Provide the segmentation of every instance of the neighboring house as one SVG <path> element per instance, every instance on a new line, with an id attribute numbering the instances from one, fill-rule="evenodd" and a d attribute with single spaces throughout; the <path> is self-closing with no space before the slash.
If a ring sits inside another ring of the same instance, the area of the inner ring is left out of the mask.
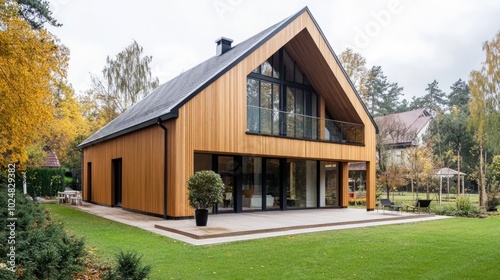
<path id="1" fill-rule="evenodd" d="M 48 147 L 47 147 L 43 150 L 46 152 L 46 156 L 44 162 L 41 166 L 43 168 L 60 168 L 61 166 L 58 158 L 56 154 L 53 150 Z"/>
<path id="2" fill-rule="evenodd" d="M 433 118 L 432 114 L 426 109 L 418 109 L 410 111 L 374 118 L 380 130 L 381 143 L 387 146 L 389 150 L 389 161 L 402 162 L 405 152 L 408 149 L 412 147 L 420 147 L 424 145 L 424 137 L 428 129 Z"/>
<path id="3" fill-rule="evenodd" d="M 348 207 L 348 162 L 365 162 L 367 166 L 367 210 L 375 209 L 375 153 L 376 125 L 357 94 L 327 40 L 306 6 L 306 8 L 233 47 L 229 38 L 217 39 L 216 55 L 162 85 L 134 106 L 119 116 L 78 146 L 83 153 L 82 172 L 84 199 L 94 203 L 174 218 L 193 216 L 193 212 L 188 203 L 187 180 L 196 171 L 210 169 L 220 174 L 226 186 L 225 201 L 213 208 L 214 213 L 298 209 L 328 207 Z"/>

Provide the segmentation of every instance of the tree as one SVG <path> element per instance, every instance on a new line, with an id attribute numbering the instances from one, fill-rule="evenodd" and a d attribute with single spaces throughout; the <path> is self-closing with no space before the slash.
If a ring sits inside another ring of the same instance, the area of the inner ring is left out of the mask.
<path id="1" fill-rule="evenodd" d="M 397 190 L 397 187 L 404 186 L 408 183 L 405 177 L 406 170 L 401 164 L 391 163 L 386 169 L 385 171 L 380 173 L 377 179 L 377 184 L 383 186 L 386 193 L 387 198 L 389 198 L 391 189 L 393 191 Z"/>
<path id="2" fill-rule="evenodd" d="M 114 59 L 108 56 L 106 60 L 106 65 L 102 71 L 103 79 L 98 78 L 97 76 L 91 75 L 92 83 L 92 88 L 86 92 L 91 101 L 93 99 L 97 102 L 96 106 L 100 116 L 103 118 L 105 123 L 110 121 L 146 96 L 159 85 L 159 81 L 157 77 L 153 77 L 151 72 L 150 65 L 152 60 L 152 56 L 146 56 L 142 57 L 143 49 L 135 40 L 127 47 L 116 55 Z"/>
<path id="3" fill-rule="evenodd" d="M 369 72 L 366 82 L 366 104 L 371 114 L 375 116 L 382 116 L 395 113 L 399 105 L 399 98 L 402 94 L 403 87 L 399 87 L 397 83 L 390 83 L 387 78 L 383 73 L 381 66 L 373 66 Z"/>
<path id="4" fill-rule="evenodd" d="M 447 104 L 449 108 L 457 107 L 460 111 L 465 111 L 468 115 L 469 113 L 469 109 L 470 89 L 466 82 L 461 79 L 457 81 L 450 87 L 451 91 L 448 95 L 447 100 L 448 98 L 448 104 Z"/>
<path id="5" fill-rule="evenodd" d="M 0 166 L 4 166 L 10 162 L 17 162 L 21 165 L 25 163 L 28 157 L 27 148 L 32 145 L 41 137 L 45 124 L 49 123 L 54 119 L 52 104 L 52 87 L 57 84 L 57 80 L 65 77 L 66 73 L 68 57 L 68 50 L 62 45 L 58 44 L 57 39 L 44 29 L 34 30 L 18 15 L 19 8 L 16 3 L 2 1 L 0 5 L 0 96 L 2 102 L 0 106 Z"/>
<path id="6" fill-rule="evenodd" d="M 416 109 L 423 108 L 430 109 L 436 112 L 440 112 L 444 110 L 447 104 L 446 95 L 438 86 L 439 83 L 435 80 L 426 86 L 428 87 L 424 90 L 427 91 L 427 94 L 421 97 L 413 97 L 410 106 L 409 106 L 411 110 Z"/>
<path id="7" fill-rule="evenodd" d="M 432 147 L 428 145 L 420 147 L 417 146 L 409 148 L 406 155 L 407 157 L 406 165 L 411 183 L 412 189 L 412 194 L 415 190 L 418 198 L 418 191 L 420 186 L 426 186 L 426 190 L 427 200 L 430 196 L 430 185 L 432 184 L 434 176 L 434 160 L 432 152 Z"/>
<path id="8" fill-rule="evenodd" d="M 499 31 L 491 41 L 486 41 L 483 45 L 483 50 L 486 56 L 484 61 L 480 70 L 475 70 L 470 73 L 469 85 L 472 97 L 470 103 L 471 125 L 476 130 L 475 139 L 479 149 L 479 169 L 478 180 L 480 191 L 480 206 L 486 206 L 486 183 L 484 155 L 485 148 L 490 147 L 496 154 L 500 153 L 500 147 L 498 144 L 500 140 L 500 129 L 487 129 L 500 126 L 500 32 Z"/>
<path id="9" fill-rule="evenodd" d="M 467 124 L 469 121 L 469 114 L 468 109 L 464 108 L 460 109 L 454 105 L 448 113 L 443 113 L 440 117 L 440 137 L 438 137 L 437 130 L 437 122 L 432 122 L 429 129 L 429 133 L 431 134 L 431 140 L 434 144 L 434 154 L 441 160 L 449 155 L 446 154 L 450 152 L 456 155 L 460 147 L 462 160 L 461 161 L 461 168 L 465 167 L 465 173 L 471 173 L 469 167 L 475 165 L 475 160 L 473 157 L 471 152 L 474 145 L 473 133 L 468 129 Z M 437 147 L 441 147 L 442 151 L 441 156 Z"/>
<path id="10" fill-rule="evenodd" d="M 64 81 L 59 81 L 59 83 L 53 87 L 53 98 L 52 103 L 54 118 L 52 122 L 46 124 L 43 136 L 41 140 L 44 144 L 52 149 L 57 155 L 62 166 L 75 168 L 80 166 L 80 152 L 75 150 L 75 140 L 85 138 L 90 136 L 88 124 L 83 115 L 82 107 L 75 97 L 74 90 Z M 76 157 L 79 160 L 75 161 Z"/>
<path id="11" fill-rule="evenodd" d="M 366 59 L 359 54 L 360 53 L 355 53 L 352 49 L 348 48 L 342 52 L 339 57 L 341 63 L 352 82 L 355 88 L 361 96 L 364 102 L 366 103 L 366 93 L 365 84 L 367 77 L 368 72 L 366 66 Z"/>
<path id="12" fill-rule="evenodd" d="M 19 7 L 19 15 L 34 29 L 41 29 L 46 22 L 53 26 L 59 27 L 63 25 L 59 23 L 52 17 L 52 12 L 49 7 L 49 2 L 42 0 L 17 0 Z"/>
<path id="13" fill-rule="evenodd" d="M 438 83 L 435 79 L 432 83 L 428 84 L 427 88 L 425 89 L 428 93 L 424 96 L 425 104 L 426 102 L 426 107 L 423 108 L 426 108 L 431 109 L 437 112 L 444 110 L 442 109 L 447 105 L 446 94 L 438 87 Z"/>

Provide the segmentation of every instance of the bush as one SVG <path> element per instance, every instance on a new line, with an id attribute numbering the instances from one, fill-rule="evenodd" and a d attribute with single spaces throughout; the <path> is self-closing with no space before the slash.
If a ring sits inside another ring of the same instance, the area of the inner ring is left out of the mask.
<path id="1" fill-rule="evenodd" d="M 217 203 L 223 202 L 223 195 L 225 188 L 220 175 L 212 171 L 205 170 L 203 171 L 199 171 L 194 174 L 190 177 L 188 181 L 189 199 L 190 206 L 196 209 L 206 209 Z"/>
<path id="2" fill-rule="evenodd" d="M 356 205 L 361 206 L 366 206 L 366 198 L 361 198 L 357 199 L 349 199 L 349 206 L 354 206 Z"/>
<path id="3" fill-rule="evenodd" d="M 65 186 L 64 177 L 64 169 L 60 168 L 55 169 L 43 168 L 33 168 L 27 170 L 26 174 L 27 190 L 28 194 L 34 197 L 39 196 L 56 196 L 58 191 L 63 191 Z"/>
<path id="4" fill-rule="evenodd" d="M 447 205 L 434 207 L 433 212 L 437 215 L 457 216 L 470 217 L 479 217 L 481 213 L 480 209 L 472 203 L 468 196 L 459 195 L 456 199 L 455 206 Z"/>
<path id="5" fill-rule="evenodd" d="M 455 215 L 456 211 L 455 207 L 454 207 L 450 205 L 445 205 L 441 206 L 438 206 L 433 209 L 433 211 L 436 215 L 440 215 L 453 216 Z"/>
<path id="6" fill-rule="evenodd" d="M 474 205 L 472 203 L 469 197 L 470 196 L 461 195 L 457 197 L 456 202 L 456 211 L 455 215 L 460 216 L 465 216 L 469 217 L 472 216 L 476 216 L 480 214 L 480 209 Z"/>
<path id="7" fill-rule="evenodd" d="M 113 280 L 140 280 L 148 278 L 152 268 L 151 265 L 142 266 L 142 256 L 140 256 L 135 252 L 131 251 L 123 252 L 121 249 L 116 256 L 116 266 L 110 270 L 108 274 L 104 279 Z"/>
<path id="8" fill-rule="evenodd" d="M 0 211 L 0 227 L 2 230 L 0 233 L 0 257 L 3 261 L 7 259 L 7 254 L 11 254 L 10 246 L 15 246 L 15 274 L 4 269 L 0 270 L 1 272 L 0 278 L 5 279 L 16 277 L 19 279 L 72 279 L 74 274 L 82 268 L 85 254 L 83 241 L 67 235 L 62 224 L 52 220 L 48 212 L 44 209 L 36 202 L 29 200 L 20 192 L 16 192 L 14 197 L 15 199 L 15 229 L 13 230 L 15 237 L 15 243 L 8 239 L 12 234 L 10 230 L 3 230 L 13 221 L 7 220 L 9 214 L 7 207 L 2 207 Z M 0 201 L 4 203 L 13 198 L 9 197 L 6 186 L 2 184 L 0 192 Z M 4 247 L 3 244 L 10 244 Z"/>
<path id="9" fill-rule="evenodd" d="M 487 206 L 487 210 L 490 211 L 496 211 L 496 208 L 499 204 L 500 206 L 500 188 L 497 182 L 494 180 L 491 185 L 490 190 L 487 195 L 487 202 L 486 200 Z"/>

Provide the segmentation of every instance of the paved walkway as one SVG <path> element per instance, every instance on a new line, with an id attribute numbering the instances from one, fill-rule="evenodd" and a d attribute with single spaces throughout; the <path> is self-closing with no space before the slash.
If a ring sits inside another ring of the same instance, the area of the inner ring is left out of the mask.
<path id="1" fill-rule="evenodd" d="M 85 203 L 81 206 L 73 206 L 83 211 L 118 222 L 136 227 L 175 239 L 195 245 L 206 245 L 278 236 L 364 227 L 427 221 L 448 218 L 444 216 L 440 216 L 384 211 L 373 211 L 369 212 L 365 210 L 348 208 L 340 209 L 318 209 L 260 212 L 223 214 L 217 215 L 209 215 L 207 227 L 196 227 L 194 219 L 176 220 L 165 220 L 161 218 L 135 213 L 118 208 L 114 208 Z"/>

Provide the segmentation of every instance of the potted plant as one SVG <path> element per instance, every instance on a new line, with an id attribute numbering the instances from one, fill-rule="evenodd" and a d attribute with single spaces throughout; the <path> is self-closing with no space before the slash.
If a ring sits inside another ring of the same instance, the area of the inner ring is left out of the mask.
<path id="1" fill-rule="evenodd" d="M 208 217 L 208 208 L 223 201 L 223 193 L 225 188 L 220 175 L 212 171 L 205 170 L 203 171 L 199 171 L 192 175 L 187 182 L 189 193 L 189 205 L 195 209 L 196 226 L 206 226 Z"/>

